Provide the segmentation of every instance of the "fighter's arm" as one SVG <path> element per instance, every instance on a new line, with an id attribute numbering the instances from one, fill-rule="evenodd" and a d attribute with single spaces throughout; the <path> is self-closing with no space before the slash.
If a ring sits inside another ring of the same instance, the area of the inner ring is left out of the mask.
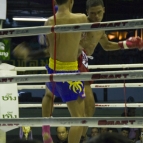
<path id="1" fill-rule="evenodd" d="M 104 33 L 99 42 L 102 47 L 105 51 L 109 51 L 120 50 L 121 48 L 118 44 L 117 42 L 113 42 L 109 41 L 107 35 Z"/>
<path id="2" fill-rule="evenodd" d="M 49 49 L 48 47 L 43 49 L 36 50 L 32 50 L 32 49 L 29 45 L 28 43 L 24 42 L 21 43 L 14 48 L 13 53 L 14 56 L 19 59 L 24 59 L 22 60 L 28 61 L 34 59 L 49 57 Z"/>
<path id="3" fill-rule="evenodd" d="M 36 50 L 32 50 L 32 49 L 28 43 L 24 42 L 21 43 L 14 48 L 13 53 L 14 56 L 19 59 L 24 59 L 22 60 L 28 61 L 34 59 L 49 57 L 49 43 L 46 39 L 46 43 L 47 47 L 43 49 Z M 41 37 L 45 38 L 44 36 Z M 44 38 L 43 42 L 45 40 Z M 41 44 L 43 43 L 38 43 Z"/>
<path id="4" fill-rule="evenodd" d="M 87 32 L 86 34 L 86 38 L 85 36 L 82 40 L 81 38 L 80 44 L 86 52 L 87 55 L 92 55 L 96 46 L 97 46 L 98 42 L 99 41 L 95 40 L 94 36 L 95 38 L 95 32 Z"/>
<path id="5" fill-rule="evenodd" d="M 102 37 L 99 42 L 103 48 L 104 50 L 109 51 L 124 49 L 132 49 L 139 48 L 137 49 L 142 50 L 143 48 L 143 42 L 140 37 L 131 37 L 128 39 L 124 41 L 114 42 L 109 41 L 107 35 L 104 33 Z"/>
<path id="6" fill-rule="evenodd" d="M 95 40 L 94 36 L 95 38 L 96 32 L 86 32 L 83 34 L 81 35 L 85 35 L 81 38 L 80 42 L 80 46 L 85 50 L 86 54 L 90 56 L 91 55 L 93 54 L 95 48 L 98 43 L 98 42 L 99 41 Z M 87 20 L 87 16 L 85 16 L 84 19 L 85 22 L 83 23 L 89 23 L 88 18 Z"/>
<path id="7" fill-rule="evenodd" d="M 46 48 L 38 50 L 35 50 L 29 53 L 28 57 L 30 58 L 28 59 L 36 59 L 41 58 L 45 58 L 50 56 L 49 53 L 49 48 L 46 47 Z"/>
<path id="8" fill-rule="evenodd" d="M 37 50 L 38 51 L 34 51 L 29 54 L 30 57 L 34 58 L 34 57 L 38 58 L 42 58 L 49 57 L 50 56 L 49 52 L 49 48 L 50 44 L 49 46 L 49 41 L 47 37 L 48 36 L 42 36 L 41 34 L 42 38 L 46 38 L 42 40 L 41 38 L 41 41 L 46 41 L 46 48 Z M 48 24 L 48 19 L 44 24 L 44 26 L 47 26 Z M 40 42 L 38 42 L 42 45 L 44 43 Z"/>

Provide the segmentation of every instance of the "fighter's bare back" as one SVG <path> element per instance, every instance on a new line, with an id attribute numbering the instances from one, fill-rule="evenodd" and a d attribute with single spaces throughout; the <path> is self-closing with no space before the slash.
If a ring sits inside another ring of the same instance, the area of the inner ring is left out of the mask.
<path id="1" fill-rule="evenodd" d="M 72 32 L 70 33 L 57 33 L 56 36 L 56 60 L 63 62 L 73 62 L 77 60 L 77 56 L 79 47 L 79 45 L 81 38 L 81 32 L 75 32 L 77 33 Z M 86 16 L 87 15 L 81 14 L 75 14 L 68 12 L 70 13 L 62 13 L 56 14 L 56 25 L 69 24 L 83 23 L 87 23 L 88 22 Z M 54 33 L 52 33 L 47 35 L 46 34 L 46 39 L 49 46 L 50 57 L 54 59 Z M 54 25 L 54 18 L 53 16 L 49 18 L 45 24 L 46 26 L 49 25 Z"/>

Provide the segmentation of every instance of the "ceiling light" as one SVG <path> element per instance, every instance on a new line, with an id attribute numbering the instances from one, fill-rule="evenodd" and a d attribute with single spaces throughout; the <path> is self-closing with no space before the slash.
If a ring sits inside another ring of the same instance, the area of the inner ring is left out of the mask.
<path id="1" fill-rule="evenodd" d="M 46 18 L 42 18 L 38 17 L 40 18 L 36 17 L 38 18 L 34 17 L 36 18 L 28 17 L 13 17 L 13 20 L 16 21 L 33 21 L 37 22 L 35 21 L 40 22 L 38 21 L 43 22 L 47 21 L 47 19 Z"/>

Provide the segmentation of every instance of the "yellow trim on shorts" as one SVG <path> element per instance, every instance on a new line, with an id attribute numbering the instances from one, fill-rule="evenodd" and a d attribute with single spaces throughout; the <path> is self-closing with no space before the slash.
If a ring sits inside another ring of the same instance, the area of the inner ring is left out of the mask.
<path id="1" fill-rule="evenodd" d="M 77 61 L 73 62 L 61 62 L 57 60 L 56 61 L 56 71 L 77 71 L 78 69 L 78 62 Z M 49 69 L 50 67 L 53 71 L 54 69 L 54 61 L 51 57 L 49 60 Z"/>

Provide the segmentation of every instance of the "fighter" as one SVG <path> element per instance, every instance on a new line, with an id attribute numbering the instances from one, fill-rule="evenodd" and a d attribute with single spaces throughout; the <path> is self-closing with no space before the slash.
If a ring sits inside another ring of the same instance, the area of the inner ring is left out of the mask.
<path id="1" fill-rule="evenodd" d="M 78 64 L 77 59 L 79 43 L 81 38 L 81 32 L 77 32 L 77 33 L 72 32 L 70 33 L 57 33 L 56 36 L 57 49 L 56 54 L 56 69 L 54 69 L 54 33 L 48 34 L 46 36 L 46 42 L 48 43 L 49 47 L 50 58 L 49 61 L 49 65 L 47 66 L 47 70 L 49 74 L 56 73 L 78 73 Z M 86 96 L 84 92 L 84 83 L 81 81 L 69 81 L 65 82 L 55 82 L 56 86 L 54 86 L 54 84 L 50 82 L 46 83 L 46 85 L 51 93 L 51 95 L 54 87 L 54 92 L 53 94 L 62 98 L 63 102 L 66 102 L 67 105 L 70 113 L 72 117 L 85 117 L 85 107 L 84 100 Z M 71 13 L 71 10 L 73 6 L 74 1 L 72 0 L 56 0 L 56 2 L 58 6 L 58 10 L 56 14 L 56 24 L 70 24 L 83 23 L 87 23 L 87 20 L 86 15 L 82 14 L 75 14 Z M 68 142 L 71 143 L 79 143 L 83 128 L 78 126 L 76 127 L 71 127 L 69 133 L 68 138 Z M 44 142 L 47 143 L 51 143 L 53 142 L 50 136 L 49 126 L 45 125 L 47 126 L 43 126 L 43 133 Z M 49 25 L 54 25 L 54 18 L 53 16 L 49 18 L 45 24 L 46 26 Z M 50 103 L 47 108 L 51 108 Z"/>
<path id="2" fill-rule="evenodd" d="M 105 51 L 111 51 L 125 49 L 130 49 L 139 48 L 137 49 L 142 50 L 143 46 L 143 43 L 140 37 L 131 37 L 128 39 L 124 41 L 114 42 L 109 41 L 107 35 L 106 36 L 105 31 L 100 31 L 96 32 L 87 32 L 87 34 L 86 38 L 81 40 L 80 44 L 84 49 L 86 51 L 87 55 L 92 55 L 94 51 L 97 44 L 100 43 L 102 47 Z M 103 0 L 87 0 L 86 4 L 87 18 L 89 22 L 101 22 L 103 18 L 105 12 L 105 8 L 104 5 Z"/>
<path id="3" fill-rule="evenodd" d="M 124 41 L 114 42 L 109 41 L 107 36 L 105 33 L 105 31 L 95 31 L 93 32 L 87 32 L 86 35 L 80 42 L 81 47 L 83 48 L 85 52 L 88 56 L 92 55 L 98 43 L 100 43 L 100 44 L 105 51 L 109 51 L 122 50 L 138 48 L 140 50 L 142 50 L 143 46 L 143 42 L 140 37 L 131 37 L 128 39 Z M 92 22 L 90 23 L 97 22 L 101 22 L 103 18 L 105 11 L 103 0 L 87 0 L 86 5 L 87 16 L 88 22 Z M 85 99 L 86 111 L 87 109 L 86 113 L 89 113 L 89 117 L 93 115 L 92 108 L 96 105 L 92 102 L 93 98 L 91 91 L 92 91 L 89 82 L 87 82 L 85 83 L 86 87 L 86 93 L 90 93 L 91 94 L 87 94 L 87 98 Z M 85 127 L 82 135 L 84 140 L 85 137 L 86 139 L 86 133 L 87 129 Z M 83 72 L 85 71 L 80 71 Z"/>

